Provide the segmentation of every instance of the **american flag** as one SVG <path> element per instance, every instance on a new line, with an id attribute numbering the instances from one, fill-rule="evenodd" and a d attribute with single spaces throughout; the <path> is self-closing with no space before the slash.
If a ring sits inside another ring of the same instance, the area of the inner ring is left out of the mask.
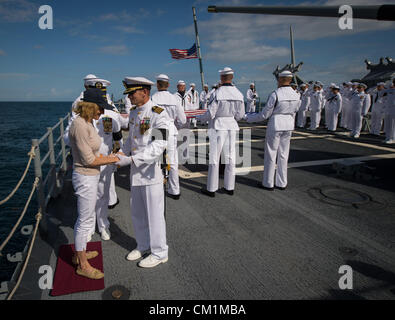
<path id="1" fill-rule="evenodd" d="M 173 59 L 181 60 L 182 59 L 191 59 L 198 58 L 197 55 L 196 43 L 189 49 L 169 49 L 170 52 Z"/>

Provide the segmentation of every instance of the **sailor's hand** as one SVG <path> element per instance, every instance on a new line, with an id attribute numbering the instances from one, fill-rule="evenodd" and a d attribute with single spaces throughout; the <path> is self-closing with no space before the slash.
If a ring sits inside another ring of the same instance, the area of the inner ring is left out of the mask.
<path id="1" fill-rule="evenodd" d="M 122 167 L 130 165 L 132 162 L 132 157 L 129 157 L 119 154 L 117 155 L 120 160 L 119 161 L 115 163 L 118 167 Z"/>

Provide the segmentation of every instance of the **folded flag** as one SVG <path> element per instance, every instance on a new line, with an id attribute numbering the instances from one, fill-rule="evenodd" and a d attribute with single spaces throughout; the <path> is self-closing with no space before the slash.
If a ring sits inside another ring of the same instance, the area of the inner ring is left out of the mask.
<path id="1" fill-rule="evenodd" d="M 197 55 L 196 43 L 189 49 L 169 49 L 170 52 L 173 59 L 181 60 L 182 59 L 191 59 L 198 58 Z"/>
<path id="2" fill-rule="evenodd" d="M 207 109 L 198 109 L 196 110 L 190 110 L 184 111 L 187 119 L 194 118 L 197 116 L 204 114 L 207 112 Z"/>

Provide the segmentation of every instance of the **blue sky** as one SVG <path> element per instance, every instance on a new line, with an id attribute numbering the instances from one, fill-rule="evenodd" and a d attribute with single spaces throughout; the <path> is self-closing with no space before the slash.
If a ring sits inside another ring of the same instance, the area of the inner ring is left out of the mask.
<path id="1" fill-rule="evenodd" d="M 366 74 L 364 59 L 377 63 L 380 57 L 391 56 L 395 50 L 394 33 L 395 23 L 360 20 L 354 20 L 354 30 L 339 30 L 337 19 L 237 14 L 213 14 L 207 12 L 207 5 L 296 5 L 301 4 L 340 5 L 348 2 L 343 0 L 307 1 L 264 1 L 244 0 L 226 1 L 222 0 L 170 1 L 92 1 L 0 0 L 0 101 L 72 101 L 83 90 L 82 78 L 89 72 L 113 82 L 109 90 L 117 99 L 122 96 L 122 79 L 126 76 L 144 76 L 152 80 L 160 73 L 168 74 L 172 80 L 171 91 L 175 91 L 175 83 L 181 79 L 188 83 L 195 82 L 201 90 L 198 59 L 180 61 L 172 60 L 168 48 L 187 49 L 195 42 L 192 14 L 192 5 L 197 8 L 198 21 L 206 82 L 210 85 L 218 80 L 218 70 L 229 65 L 235 70 L 235 82 L 244 94 L 249 83 L 255 81 L 260 95 L 265 98 L 275 86 L 273 71 L 277 65 L 282 66 L 290 61 L 289 38 L 289 24 L 293 25 L 295 38 L 296 62 L 305 62 L 299 75 L 306 80 L 321 80 L 324 84 L 359 78 Z M 38 26 L 39 15 L 38 8 L 46 3 L 53 8 L 54 30 L 41 30 Z M 358 0 L 352 4 L 373 4 L 367 0 Z M 395 3 L 395 0 L 389 0 L 384 3 Z"/>

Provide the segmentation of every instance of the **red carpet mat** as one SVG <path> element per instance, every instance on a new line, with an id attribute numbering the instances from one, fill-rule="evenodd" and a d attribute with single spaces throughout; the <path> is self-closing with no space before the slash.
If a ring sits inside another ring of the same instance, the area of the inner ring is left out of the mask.
<path id="1" fill-rule="evenodd" d="M 53 296 L 58 296 L 70 294 L 78 292 L 101 290 L 105 288 L 104 282 L 104 278 L 99 280 L 93 280 L 77 275 L 75 271 L 76 267 L 72 263 L 72 258 L 74 251 L 74 244 L 69 245 L 63 245 L 60 247 L 53 285 L 53 288 L 50 295 Z M 101 242 L 91 242 L 87 243 L 87 251 L 98 251 L 99 255 L 95 258 L 89 260 L 90 264 L 103 272 L 103 260 Z"/>

